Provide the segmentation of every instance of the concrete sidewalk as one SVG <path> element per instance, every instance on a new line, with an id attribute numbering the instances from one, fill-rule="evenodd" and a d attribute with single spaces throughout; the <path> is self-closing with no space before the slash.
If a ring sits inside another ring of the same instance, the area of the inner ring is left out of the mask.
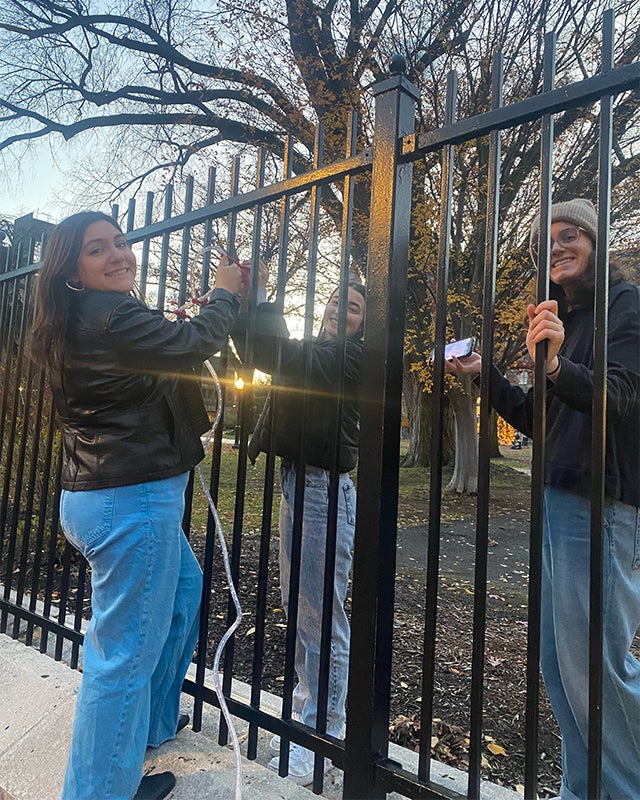
<path id="1" fill-rule="evenodd" d="M 31 647 L 0 633 L 0 800 L 59 800 L 71 736 L 77 690 L 82 674 Z M 172 800 L 232 800 L 235 796 L 236 766 L 233 749 L 217 745 L 218 710 L 204 706 L 202 732 L 194 733 L 189 726 L 174 740 L 149 753 L 144 773 L 172 770 L 178 778 L 176 787 L 168 797 Z M 311 800 L 312 793 L 266 769 L 270 733 L 261 731 L 257 760 L 242 759 L 243 783 L 242 800 Z M 432 781 L 464 796 L 466 792 L 466 774 L 432 761 Z M 342 799 L 342 772 L 334 767 L 325 777 L 325 788 L 322 796 L 334 800 Z M 518 794 L 486 782 L 482 786 L 482 800 L 518 800 Z M 390 757 L 411 771 L 417 770 L 417 754 L 390 744 Z M 278 715 L 280 699 L 263 692 L 263 707 Z M 247 723 L 235 718 L 236 730 L 241 743 L 246 741 Z M 234 683 L 233 696 L 248 695 L 248 687 Z M 192 699 L 183 694 L 183 710 L 190 714 Z M 388 795 L 390 800 L 402 800 L 396 793 Z"/>
<path id="2" fill-rule="evenodd" d="M 58 800 L 61 792 L 75 709 L 76 695 L 81 678 L 79 672 L 5 635 L 0 636 L 0 800 Z M 235 798 L 236 764 L 232 747 L 220 747 L 216 742 L 218 711 L 206 708 L 203 720 L 203 733 L 194 733 L 189 726 L 174 740 L 149 753 L 144 774 L 172 770 L 178 778 L 177 785 L 169 797 L 173 800 L 194 800 L 198 798 Z M 264 757 L 254 762 L 243 757 L 243 799 L 248 800 L 307 800 L 313 796 L 311 792 L 279 777 L 266 769 L 267 741 L 265 734 L 263 743 Z M 183 695 L 184 711 L 191 712 L 189 696 Z M 237 730 L 241 740 L 245 731 L 238 724 Z"/>

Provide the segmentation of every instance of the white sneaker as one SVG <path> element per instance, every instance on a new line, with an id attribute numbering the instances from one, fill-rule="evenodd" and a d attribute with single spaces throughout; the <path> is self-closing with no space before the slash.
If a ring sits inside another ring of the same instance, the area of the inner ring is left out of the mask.
<path id="1" fill-rule="evenodd" d="M 291 743 L 289 749 L 289 763 L 287 779 L 301 786 L 307 786 L 313 782 L 314 757 L 313 752 L 295 743 Z M 279 758 L 278 756 L 271 759 L 268 764 L 268 769 L 277 773 L 279 770 Z M 324 774 L 328 772 L 332 765 L 330 759 L 324 758 Z M 278 747 L 279 745 L 279 737 L 273 737 L 278 739 Z"/>
<path id="2" fill-rule="evenodd" d="M 271 739 L 269 745 L 269 750 L 273 756 L 279 755 L 280 749 L 280 736 L 274 735 Z M 292 716 L 292 720 L 298 721 L 302 720 L 299 714 L 294 713 Z"/>

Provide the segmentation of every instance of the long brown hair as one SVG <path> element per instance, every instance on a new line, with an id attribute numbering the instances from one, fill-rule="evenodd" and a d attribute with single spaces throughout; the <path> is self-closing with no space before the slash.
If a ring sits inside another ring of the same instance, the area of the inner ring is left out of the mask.
<path id="1" fill-rule="evenodd" d="M 67 281 L 72 280 L 77 272 L 77 263 L 81 250 L 85 232 L 88 226 L 97 221 L 109 221 L 118 231 L 123 232 L 115 219 L 105 213 L 97 211 L 83 211 L 72 215 L 61 222 L 53 229 L 46 242 L 41 266 L 37 275 L 36 298 L 36 316 L 31 331 L 29 351 L 31 358 L 37 363 L 49 369 L 58 369 L 61 363 L 68 323 L 73 290 L 69 288 Z"/>

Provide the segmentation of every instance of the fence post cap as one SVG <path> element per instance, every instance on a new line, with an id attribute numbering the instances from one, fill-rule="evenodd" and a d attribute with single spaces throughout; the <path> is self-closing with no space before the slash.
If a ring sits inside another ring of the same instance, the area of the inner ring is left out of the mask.
<path id="1" fill-rule="evenodd" d="M 406 57 L 400 53 L 396 53 L 390 58 L 389 65 L 389 71 L 392 75 L 401 74 L 406 74 L 408 69 L 408 63 Z"/>

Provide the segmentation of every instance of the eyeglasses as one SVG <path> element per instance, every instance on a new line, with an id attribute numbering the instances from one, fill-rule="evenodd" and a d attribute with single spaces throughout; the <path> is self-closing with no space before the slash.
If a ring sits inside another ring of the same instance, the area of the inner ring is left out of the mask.
<path id="1" fill-rule="evenodd" d="M 586 229 L 579 226 L 569 226 L 562 229 L 558 234 L 557 239 L 551 238 L 550 241 L 550 250 L 556 242 L 564 247 L 569 246 L 576 243 L 580 237 L 581 232 L 587 233 Z M 539 243 L 537 238 L 531 243 L 531 250 L 534 257 L 537 260 L 539 252 Z"/>

